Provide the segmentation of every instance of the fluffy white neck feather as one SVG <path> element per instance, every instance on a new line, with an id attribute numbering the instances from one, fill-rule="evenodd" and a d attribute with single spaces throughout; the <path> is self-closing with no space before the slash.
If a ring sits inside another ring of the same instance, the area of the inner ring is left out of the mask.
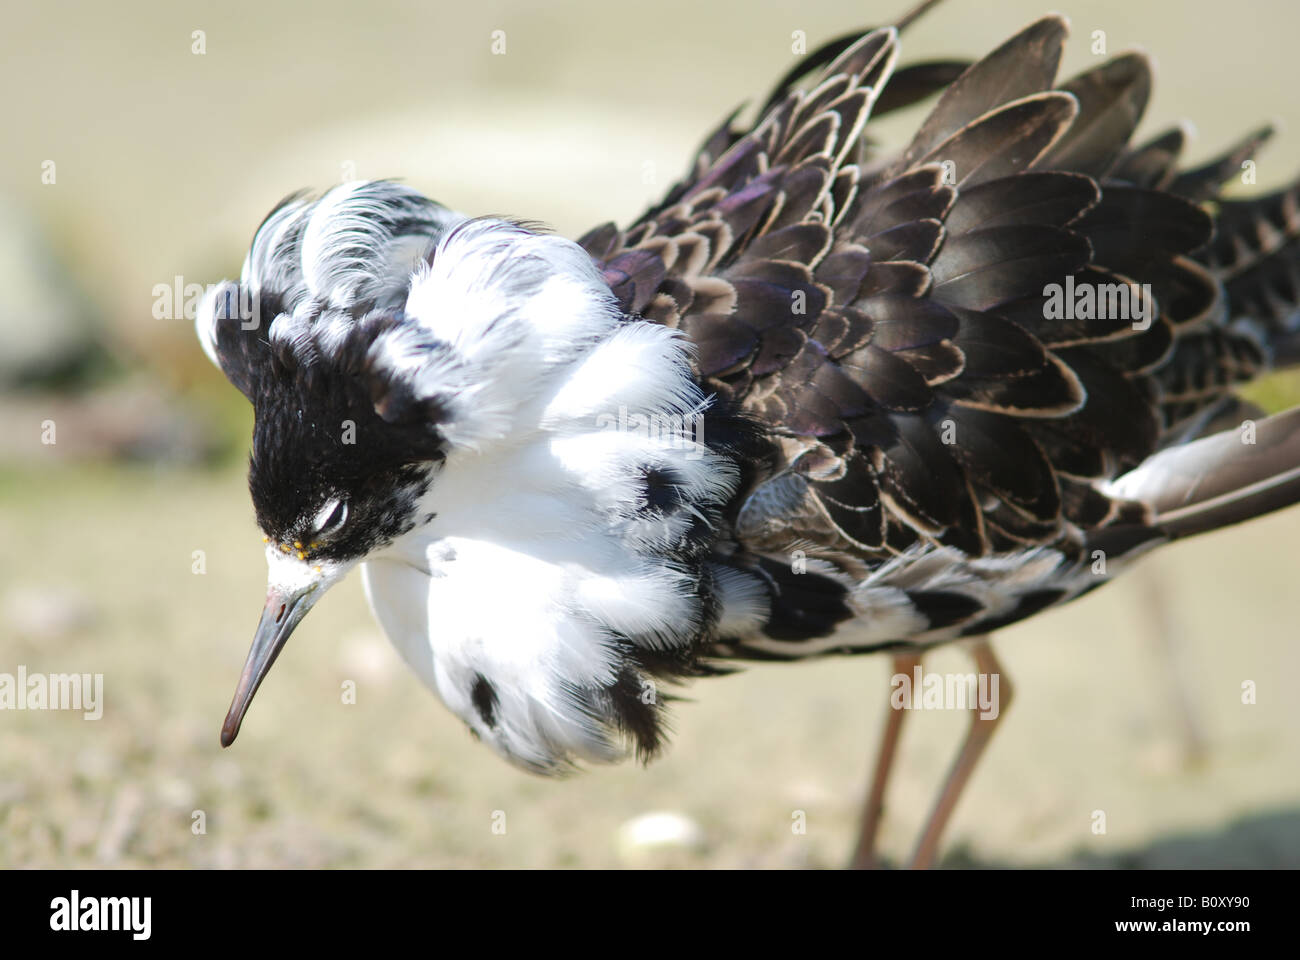
<path id="1" fill-rule="evenodd" d="M 453 349 L 431 358 L 397 335 L 379 351 L 378 361 L 404 371 L 449 410 L 450 454 L 433 479 L 420 511 L 432 518 L 364 564 L 367 597 L 384 630 L 418 674 L 474 732 L 513 762 L 534 770 L 555 773 L 577 760 L 610 761 L 627 753 L 611 690 L 635 684 L 644 704 L 655 705 L 663 698 L 628 656 L 629 646 L 660 652 L 695 642 L 717 619 L 700 593 L 701 568 L 731 628 L 762 618 L 760 587 L 736 572 L 684 561 L 679 547 L 695 513 L 717 510 L 733 492 L 738 475 L 732 462 L 698 442 L 694 429 L 706 401 L 691 376 L 685 340 L 663 325 L 625 321 L 587 254 L 569 241 L 491 220 L 465 223 L 442 238 L 431 265 L 414 276 L 405 312 Z M 688 508 L 663 517 L 645 509 L 645 476 L 668 475 Z"/>

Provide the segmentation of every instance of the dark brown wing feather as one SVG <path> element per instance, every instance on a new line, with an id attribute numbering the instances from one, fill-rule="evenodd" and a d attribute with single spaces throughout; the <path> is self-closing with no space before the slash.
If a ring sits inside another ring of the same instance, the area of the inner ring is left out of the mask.
<path id="1" fill-rule="evenodd" d="M 1178 129 L 1136 148 L 1128 144 L 1151 91 L 1150 65 L 1142 54 L 1125 54 L 1053 89 L 1066 26 L 1055 16 L 1040 19 L 973 66 L 919 65 L 890 97 L 898 34 L 884 29 L 819 52 L 810 66 L 827 65 L 809 92 L 792 89 L 804 70 L 790 72 L 755 128 L 741 134 L 727 122 L 702 147 L 691 176 L 626 232 L 602 225 L 580 241 L 601 265 L 626 310 L 684 330 L 698 347 L 697 372 L 715 393 L 738 402 L 767 425 L 783 452 L 780 469 L 802 482 L 799 505 L 765 517 L 741 546 L 772 555 L 798 544 L 846 570 L 870 570 L 920 541 L 956 547 L 968 555 L 1085 539 L 1108 525 L 1150 522 L 1143 508 L 1110 500 L 1097 485 L 1138 465 L 1195 418 L 1221 409 L 1233 386 L 1261 369 L 1261 350 L 1234 326 L 1229 301 L 1277 326 L 1300 299 L 1300 191 L 1219 206 L 1220 233 L 1202 205 L 1268 135 L 1263 131 L 1212 163 L 1180 174 L 1176 164 L 1185 139 Z M 867 163 L 862 131 L 871 110 L 913 102 L 947 86 L 910 144 L 898 156 Z M 1048 290 L 1069 280 L 1078 286 L 1143 284 L 1137 305 L 1151 309 L 1148 323 L 1129 316 L 1053 311 Z"/>

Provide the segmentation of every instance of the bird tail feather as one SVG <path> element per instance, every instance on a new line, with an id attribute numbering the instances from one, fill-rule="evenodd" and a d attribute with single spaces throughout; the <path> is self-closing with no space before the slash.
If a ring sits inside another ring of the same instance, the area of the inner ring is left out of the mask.
<path id="1" fill-rule="evenodd" d="M 1112 483 L 1109 494 L 1144 503 L 1152 509 L 1154 525 L 1171 538 L 1190 536 L 1245 521 L 1300 502 L 1300 407 L 1258 420 L 1245 420 L 1237 427 L 1185 444 L 1164 449 Z"/>

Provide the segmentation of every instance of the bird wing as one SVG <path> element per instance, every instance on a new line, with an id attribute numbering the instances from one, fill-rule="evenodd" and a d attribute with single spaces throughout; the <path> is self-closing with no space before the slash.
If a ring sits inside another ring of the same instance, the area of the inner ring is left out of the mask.
<path id="1" fill-rule="evenodd" d="M 785 451 L 784 472 L 751 498 L 747 546 L 774 552 L 799 544 L 841 563 L 853 556 L 873 568 L 920 542 L 952 547 L 971 557 L 1059 542 L 1066 533 L 1150 520 L 1145 507 L 1107 495 L 1101 484 L 1138 465 L 1187 422 L 1215 406 L 1263 363 L 1258 343 L 1233 328 L 1222 283 L 1205 254 L 1214 223 L 1201 205 L 1234 170 L 1232 160 L 1178 174 L 1178 135 L 1135 149 L 1129 143 L 1151 91 L 1150 65 L 1142 54 L 1121 55 L 1057 87 L 1055 77 L 1067 27 L 1051 15 L 1035 22 L 953 79 L 954 65 L 895 72 L 897 31 L 874 30 L 837 54 L 809 91 L 791 90 L 792 76 L 751 130 L 736 131 L 729 122 L 706 141 L 686 181 L 626 230 L 603 224 L 581 239 L 627 311 L 683 330 L 695 344 L 697 372 L 717 395 L 740 404 L 766 425 Z M 946 87 L 908 146 L 895 156 L 875 157 L 862 136 L 869 113 L 889 100 L 891 75 L 909 78 L 895 105 Z M 1048 290 L 1070 278 L 1077 289 L 1140 283 L 1149 324 L 1117 311 L 1053 310 Z M 1196 390 L 1176 389 L 1198 370 Z"/>

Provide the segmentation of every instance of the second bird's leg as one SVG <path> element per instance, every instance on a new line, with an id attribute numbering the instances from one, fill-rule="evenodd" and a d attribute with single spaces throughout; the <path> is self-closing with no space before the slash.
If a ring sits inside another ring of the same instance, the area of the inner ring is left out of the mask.
<path id="1" fill-rule="evenodd" d="M 878 866 L 875 847 L 884 806 L 884 796 L 897 747 L 906 710 L 894 708 L 891 696 L 872 779 L 862 813 L 859 837 L 850 866 L 854 869 L 867 869 Z M 900 674 L 910 676 L 921 661 L 919 654 L 896 654 L 892 659 L 891 688 L 892 677 Z"/>
<path id="2" fill-rule="evenodd" d="M 1199 713 L 1192 695 L 1186 668 L 1185 631 L 1178 622 L 1178 607 L 1170 602 L 1165 582 L 1155 570 L 1143 568 L 1147 586 L 1147 601 L 1143 608 L 1151 628 L 1143 633 L 1152 640 L 1155 655 L 1161 662 L 1160 674 L 1164 677 L 1175 715 L 1182 763 L 1185 769 L 1192 769 L 1203 763 L 1208 753 L 1207 741 Z"/>
<path id="3" fill-rule="evenodd" d="M 998 677 L 998 693 L 990 716 L 982 716 L 979 700 L 973 705 L 970 729 L 945 782 L 919 841 L 910 866 L 915 869 L 925 869 L 933 863 L 944 831 L 962 791 L 1012 698 L 1012 689 L 986 637 L 978 637 L 971 645 L 970 650 L 978 668 L 977 685 L 985 677 Z"/>

